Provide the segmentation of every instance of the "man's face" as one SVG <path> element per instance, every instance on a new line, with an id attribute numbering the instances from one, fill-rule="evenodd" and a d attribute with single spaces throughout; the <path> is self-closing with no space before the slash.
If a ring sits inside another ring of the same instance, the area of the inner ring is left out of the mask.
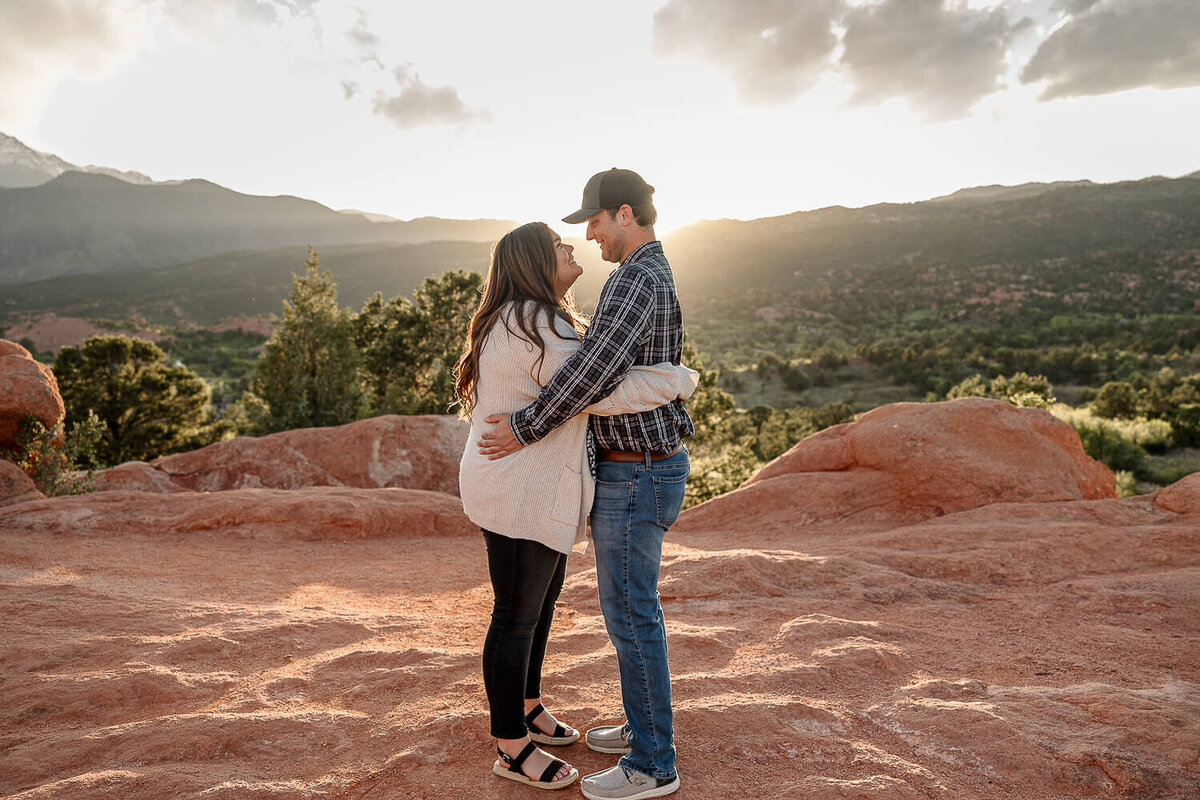
<path id="1" fill-rule="evenodd" d="M 607 210 L 602 210 L 587 218 L 587 240 L 597 242 L 600 247 L 602 257 L 606 262 L 619 263 L 624 255 L 624 227 L 619 224 L 620 212 L 615 215 L 611 216 Z"/>

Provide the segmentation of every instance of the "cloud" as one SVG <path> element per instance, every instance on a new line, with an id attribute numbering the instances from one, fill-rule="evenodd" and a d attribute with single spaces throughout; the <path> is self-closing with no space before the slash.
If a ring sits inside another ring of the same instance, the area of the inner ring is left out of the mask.
<path id="1" fill-rule="evenodd" d="M 313 18 L 314 0 L 87 0 L 0 0 L 0 123 L 5 125 L 34 119 L 58 82 L 69 77 L 93 81 L 108 77 L 152 44 L 154 26 L 166 19 L 173 30 L 219 42 L 226 40 L 230 30 L 277 24 L 282 15 Z"/>
<path id="2" fill-rule="evenodd" d="M 0 0 L 0 123 L 8 124 L 36 117 L 43 103 L 60 80 L 67 77 L 94 79 L 105 77 L 130 59 L 135 51 L 149 40 L 149 32 L 141 4 L 134 2 L 95 3 L 88 0 L 40 0 L 36 2 Z"/>
<path id="3" fill-rule="evenodd" d="M 355 8 L 358 17 L 353 27 L 346 31 L 346 36 L 352 44 L 359 61 L 372 63 L 380 70 L 386 70 L 385 64 L 379 55 L 379 50 L 383 40 L 370 29 L 369 15 L 363 8 Z"/>
<path id="4" fill-rule="evenodd" d="M 347 36 L 359 47 L 373 54 L 380 42 L 380 38 L 369 29 L 369 19 L 365 9 L 356 9 L 358 17 L 354 26 L 347 32 Z"/>
<path id="5" fill-rule="evenodd" d="M 220 0 L 198 3 L 193 0 L 163 0 L 162 7 L 166 17 L 188 29 L 212 35 L 218 35 L 221 29 L 230 23 L 263 24 L 273 24 L 279 20 L 276 4 L 267 0 Z"/>
<path id="6" fill-rule="evenodd" d="M 201 3 L 194 0 L 146 0 L 147 7 L 160 13 L 172 23 L 177 32 L 197 35 L 213 43 L 223 43 L 228 39 L 230 32 L 249 27 L 261 27 L 279 25 L 284 12 L 290 18 L 306 17 L 316 23 L 313 8 L 319 0 L 205 0 Z"/>
<path id="7" fill-rule="evenodd" d="M 1192 0 L 1074 0 L 1063 7 L 1072 16 L 1045 40 L 1021 72 L 1022 83 L 1046 82 L 1040 100 L 1111 93 L 1142 87 L 1169 89 L 1200 85 L 1200 2 Z"/>
<path id="8" fill-rule="evenodd" d="M 462 126 L 491 121 L 491 114 L 486 110 L 473 110 L 468 108 L 459 97 L 456 89 L 450 86 L 431 87 L 423 83 L 410 64 L 395 67 L 394 75 L 400 87 L 400 93 L 390 96 L 383 92 L 377 92 L 373 102 L 374 112 L 388 119 L 399 128 L 404 129 L 435 125 L 455 125 Z"/>
<path id="9" fill-rule="evenodd" d="M 372 30 L 370 16 L 364 8 L 354 8 L 358 18 L 345 33 L 345 39 L 350 43 L 354 54 L 347 66 L 352 74 L 341 81 L 345 101 L 369 102 L 374 113 L 384 117 L 403 130 L 429 126 L 450 125 L 462 127 L 491 120 L 491 114 L 485 110 L 471 110 L 461 99 L 453 86 L 432 87 L 423 82 L 410 62 L 390 71 L 400 91 L 380 87 L 380 80 L 387 81 L 388 71 L 380 54 L 384 47 L 383 39 Z"/>
<path id="10" fill-rule="evenodd" d="M 653 18 L 653 41 L 656 51 L 662 55 L 691 57 L 711 62 L 729 71 L 740 99 L 752 103 L 771 103 L 789 100 L 810 88 L 828 66 L 837 42 L 833 26 L 843 7 L 843 0 L 744 0 L 732 3 L 727 0 L 670 0 Z"/>
<path id="11" fill-rule="evenodd" d="M 787 102 L 809 89 L 827 71 L 840 68 L 854 87 L 852 103 L 866 104 L 901 96 L 926 118 L 941 119 L 965 115 L 976 101 L 1000 88 L 1008 48 L 1015 35 L 1031 26 L 1027 20 L 1012 24 L 1003 4 L 973 9 L 961 0 L 884 0 L 865 4 L 834 0 L 756 0 L 734 4 L 722 0 L 671 0 L 654 16 L 654 46 L 660 54 L 690 57 L 714 63 L 728 71 L 742 100 L 760 103 Z"/>
<path id="12" fill-rule="evenodd" d="M 1011 23 L 1003 6 L 971 9 L 964 4 L 946 4 L 939 0 L 885 0 L 879 4 L 850 9 L 845 16 L 844 52 L 840 61 L 855 88 L 850 102 L 860 104 L 875 103 L 894 97 L 904 97 L 912 108 L 929 119 L 949 119 L 965 116 L 978 100 L 1002 88 L 1001 77 L 1006 68 L 1006 53 L 1015 35 L 1032 24 L 1027 20 Z"/>

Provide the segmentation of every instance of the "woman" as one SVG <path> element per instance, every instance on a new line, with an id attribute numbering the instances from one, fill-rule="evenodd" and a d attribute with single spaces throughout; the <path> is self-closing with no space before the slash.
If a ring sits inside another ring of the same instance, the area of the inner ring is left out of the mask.
<path id="1" fill-rule="evenodd" d="M 582 271 L 568 246 L 545 223 L 533 222 L 509 231 L 495 246 L 479 306 L 471 321 L 463 353 L 456 366 L 456 393 L 462 416 L 473 421 L 460 467 L 460 490 L 466 514 L 483 529 L 494 596 L 494 609 L 483 652 L 484 682 L 490 709 L 492 735 L 498 740 L 494 773 L 541 789 L 563 789 L 578 777 L 577 769 L 546 754 L 533 743 L 564 746 L 578 740 L 579 732 L 558 722 L 541 704 L 540 674 L 555 604 L 564 580 L 567 553 L 586 548 L 586 526 L 595 490 L 587 455 L 587 415 L 637 413 L 692 395 L 699 377 L 693 370 L 669 364 L 633 368 L 612 394 L 536 443 L 502 459 L 488 460 L 476 448 L 487 415 L 516 411 L 531 403 L 556 370 L 578 349 L 585 322 L 576 311 L 569 290 Z"/>

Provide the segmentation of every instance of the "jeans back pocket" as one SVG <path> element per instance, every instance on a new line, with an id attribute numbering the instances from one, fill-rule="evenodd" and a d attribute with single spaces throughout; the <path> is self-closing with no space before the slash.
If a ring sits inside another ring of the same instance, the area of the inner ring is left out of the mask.
<path id="1" fill-rule="evenodd" d="M 665 529 L 669 528 L 676 520 L 681 509 L 685 494 L 687 473 L 677 475 L 651 475 L 656 507 L 655 523 Z"/>

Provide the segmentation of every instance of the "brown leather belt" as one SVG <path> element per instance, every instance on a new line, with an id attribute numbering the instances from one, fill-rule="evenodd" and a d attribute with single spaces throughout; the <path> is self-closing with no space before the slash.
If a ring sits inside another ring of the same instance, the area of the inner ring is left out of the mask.
<path id="1" fill-rule="evenodd" d="M 639 463 L 645 461 L 646 453 L 637 451 L 626 451 L 597 448 L 597 460 L 613 462 Z M 668 452 L 649 452 L 650 461 L 659 461 L 675 455 L 682 451 L 683 443 L 681 442 Z"/>

